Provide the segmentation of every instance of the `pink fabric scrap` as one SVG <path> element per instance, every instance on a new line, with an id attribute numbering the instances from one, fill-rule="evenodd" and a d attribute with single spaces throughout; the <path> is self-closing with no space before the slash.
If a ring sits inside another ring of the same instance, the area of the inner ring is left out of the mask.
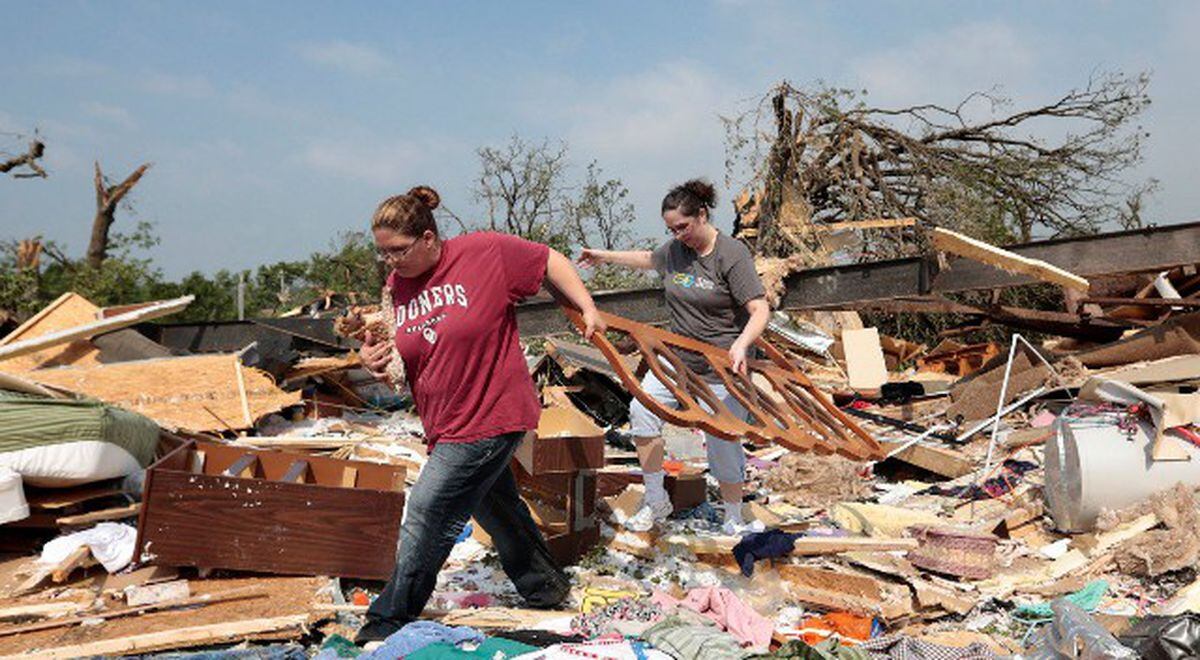
<path id="1" fill-rule="evenodd" d="M 755 648 L 766 648 L 770 644 L 774 627 L 773 623 L 742 602 L 731 590 L 720 587 L 703 587 L 690 590 L 684 599 L 679 600 L 659 590 L 652 594 L 652 601 L 668 612 L 680 607 L 699 613 L 736 638 L 743 644 Z"/>

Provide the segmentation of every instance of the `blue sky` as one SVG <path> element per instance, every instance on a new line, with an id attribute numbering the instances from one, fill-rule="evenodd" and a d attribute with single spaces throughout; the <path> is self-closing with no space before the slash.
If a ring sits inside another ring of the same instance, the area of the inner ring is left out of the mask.
<path id="1" fill-rule="evenodd" d="M 630 187 L 642 234 L 661 236 L 657 206 L 668 186 L 695 175 L 724 179 L 724 136 L 719 116 L 737 113 L 783 78 L 802 85 L 818 80 L 868 90 L 875 104 L 955 103 L 971 91 L 999 86 L 1019 104 L 1044 101 L 1104 70 L 1153 71 L 1152 106 L 1142 120 L 1151 134 L 1144 166 L 1132 176 L 1162 181 L 1145 215 L 1160 224 L 1200 218 L 1200 195 L 1193 152 L 1200 139 L 1194 108 L 1200 107 L 1200 2 L 750 2 L 528 2 L 334 3 L 280 2 L 0 2 L 7 48 L 0 62 L 0 133 L 41 131 L 48 146 L 49 180 L 0 178 L 0 239 L 42 234 L 81 254 L 94 212 L 91 165 L 98 158 L 108 174 L 122 177 L 143 161 L 155 164 L 133 193 L 134 214 L 118 215 L 118 231 L 141 219 L 154 222 L 163 242 L 150 253 L 170 276 L 305 257 L 345 229 L 364 229 L 378 200 L 422 182 L 436 186 L 448 207 L 464 217 L 478 216 L 470 191 L 478 170 L 477 147 L 504 144 L 510 135 L 567 141 L 575 177 L 592 159 Z M 728 227 L 730 206 L 722 204 L 717 220 Z M 20 147 L 10 135 L 0 135 L 2 148 Z"/>

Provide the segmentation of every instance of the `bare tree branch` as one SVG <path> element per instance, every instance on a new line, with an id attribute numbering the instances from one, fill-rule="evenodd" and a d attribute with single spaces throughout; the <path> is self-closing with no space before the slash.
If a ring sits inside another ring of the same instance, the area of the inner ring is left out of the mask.
<path id="1" fill-rule="evenodd" d="M 47 173 L 37 161 L 43 157 L 45 152 L 45 144 L 38 139 L 34 139 L 29 143 L 28 150 L 23 154 L 11 158 L 0 163 L 0 173 L 7 173 L 22 166 L 28 168 L 30 172 L 19 172 L 11 174 L 15 178 L 47 178 Z"/>

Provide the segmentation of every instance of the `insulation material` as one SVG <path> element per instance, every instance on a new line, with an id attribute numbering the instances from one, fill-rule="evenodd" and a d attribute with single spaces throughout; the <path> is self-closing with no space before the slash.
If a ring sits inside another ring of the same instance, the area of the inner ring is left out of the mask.
<path id="1" fill-rule="evenodd" d="M 1150 508 L 1166 528 L 1146 532 L 1132 539 L 1118 549 L 1114 558 L 1121 571 L 1127 574 L 1153 577 L 1168 572 L 1196 565 L 1200 558 L 1200 516 L 1197 512 L 1193 489 L 1180 483 L 1170 490 L 1156 495 L 1150 499 Z"/>
<path id="2" fill-rule="evenodd" d="M 860 476 L 861 465 L 838 455 L 826 455 L 790 453 L 781 458 L 778 465 L 767 473 L 763 484 L 788 503 L 800 507 L 827 507 L 840 501 L 861 499 L 870 496 L 872 492 L 871 484 Z"/>
<path id="3" fill-rule="evenodd" d="M 144 415 L 167 427 L 194 431 L 235 430 L 250 428 L 257 419 L 267 414 L 300 402 L 300 394 L 281 391 L 264 371 L 241 366 L 235 354 L 193 356 L 37 371 L 28 374 L 33 380 L 90 396 Z"/>

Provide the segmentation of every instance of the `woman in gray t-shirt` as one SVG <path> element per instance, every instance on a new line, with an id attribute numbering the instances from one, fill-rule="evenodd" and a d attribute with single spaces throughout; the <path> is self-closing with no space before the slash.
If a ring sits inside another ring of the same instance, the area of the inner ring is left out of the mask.
<path id="1" fill-rule="evenodd" d="M 744 372 L 747 353 L 767 325 L 770 311 L 749 250 L 742 243 L 719 232 L 710 221 L 710 209 L 715 207 L 716 191 L 710 183 L 694 179 L 671 190 L 662 201 L 662 217 L 673 238 L 653 251 L 614 251 L 583 249 L 579 262 L 582 267 L 608 263 L 658 272 L 662 277 L 672 331 L 728 350 L 734 368 Z M 644 477 L 646 492 L 643 507 L 623 524 L 630 530 L 646 531 L 673 511 L 664 487 L 662 421 L 635 399 L 631 407 L 631 429 Z M 745 461 L 745 455 L 740 443 L 705 434 L 710 471 L 720 484 L 725 531 L 733 535 L 747 530 L 741 514 Z M 698 355 L 685 353 L 678 355 L 698 375 L 705 376 L 710 388 L 735 415 L 745 415 L 745 410 L 708 368 L 705 360 Z M 678 406 L 672 392 L 649 371 L 640 385 L 651 396 L 668 406 Z"/>

